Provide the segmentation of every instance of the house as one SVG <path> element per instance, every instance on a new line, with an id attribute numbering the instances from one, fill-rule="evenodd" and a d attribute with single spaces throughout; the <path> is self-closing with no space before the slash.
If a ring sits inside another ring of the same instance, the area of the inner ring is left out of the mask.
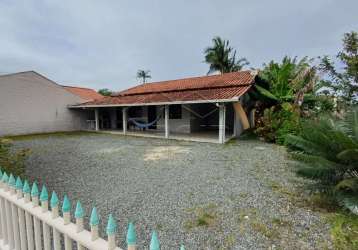
<path id="1" fill-rule="evenodd" d="M 95 100 L 102 96 L 94 95 L 94 90 L 72 87 L 64 87 L 34 71 L 28 71 L 4 75 L 0 75 L 0 136 L 62 131 L 68 131 L 81 130 L 86 124 L 86 118 L 83 113 L 73 109 L 68 109 L 68 105 L 73 105 Z"/>
<path id="2" fill-rule="evenodd" d="M 248 70 L 217 75 L 197 77 L 142 84 L 110 96 L 80 104 L 70 105 L 70 109 L 83 112 L 87 118 L 87 129 L 112 133 L 119 133 L 137 136 L 160 137 L 171 139 L 176 139 L 224 143 L 232 138 L 239 136 L 243 131 L 253 125 L 254 116 L 253 105 L 250 94 L 257 79 L 258 72 Z"/>
<path id="3" fill-rule="evenodd" d="M 78 87 L 72 86 L 68 86 L 62 85 L 65 89 L 77 96 L 78 96 L 84 100 L 89 101 L 97 100 L 98 99 L 103 98 L 103 96 L 94 90 L 89 88 Z"/>

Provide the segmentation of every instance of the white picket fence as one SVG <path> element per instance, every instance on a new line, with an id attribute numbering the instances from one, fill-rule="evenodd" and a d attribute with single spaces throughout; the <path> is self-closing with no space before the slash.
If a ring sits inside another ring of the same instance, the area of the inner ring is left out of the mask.
<path id="1" fill-rule="evenodd" d="M 75 223 L 71 223 L 71 203 L 65 194 L 62 205 L 62 218 L 59 212 L 59 200 L 55 192 L 52 192 L 52 196 L 50 202 L 51 211 L 48 210 L 49 205 L 47 188 L 43 186 L 40 195 L 36 182 L 33 183 L 31 190 L 28 181 L 21 182 L 20 176 L 16 178 L 11 174 L 10 176 L 0 171 L 0 250 L 48 250 L 52 249 L 57 250 L 61 249 L 72 250 L 75 242 L 74 248 L 80 250 L 88 249 L 93 250 L 121 250 L 121 248 L 117 247 L 115 238 L 117 227 L 115 219 L 110 214 L 106 229 L 107 240 L 99 237 L 99 221 L 96 208 L 93 207 L 89 223 L 91 231 L 87 231 L 84 227 L 84 212 L 80 202 L 77 202 L 74 215 L 75 219 Z M 136 250 L 136 235 L 134 223 L 129 223 L 127 234 L 127 250 Z M 152 250 L 160 250 L 160 244 L 156 232 L 153 231 L 149 249 Z M 181 246 L 180 250 L 184 250 L 184 246 Z M 63 235 L 63 242 L 61 235 Z"/>

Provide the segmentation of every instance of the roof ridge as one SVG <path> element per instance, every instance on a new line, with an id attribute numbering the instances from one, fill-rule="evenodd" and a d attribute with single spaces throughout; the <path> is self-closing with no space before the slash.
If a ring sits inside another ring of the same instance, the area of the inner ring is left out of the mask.
<path id="1" fill-rule="evenodd" d="M 75 86 L 65 85 L 61 85 L 62 87 L 75 88 L 85 89 L 94 90 L 95 92 L 95 89 L 87 87 L 81 87 Z"/>
<path id="2" fill-rule="evenodd" d="M 168 82 L 180 81 L 187 80 L 192 79 L 190 80 L 201 78 L 209 78 L 218 77 L 231 74 L 247 72 L 252 72 L 252 70 L 240 70 L 242 71 L 237 71 L 220 74 L 207 75 L 197 76 L 181 78 L 169 80 L 163 80 L 155 82 L 148 82 L 143 84 L 143 83 L 127 89 L 123 91 L 125 91 L 128 90 L 132 88 L 154 84 L 158 84 Z"/>
<path id="3" fill-rule="evenodd" d="M 118 93 L 117 95 L 109 96 L 112 97 L 121 97 L 130 96 L 141 95 L 158 94 L 163 93 L 182 92 L 196 90 L 200 91 L 200 90 L 219 89 L 237 87 L 241 87 L 250 86 L 254 84 L 252 83 L 249 83 L 245 84 L 241 84 L 218 86 L 213 86 L 197 88 L 190 88 L 171 90 L 155 91 L 139 93 L 135 93 L 123 94 Z"/>

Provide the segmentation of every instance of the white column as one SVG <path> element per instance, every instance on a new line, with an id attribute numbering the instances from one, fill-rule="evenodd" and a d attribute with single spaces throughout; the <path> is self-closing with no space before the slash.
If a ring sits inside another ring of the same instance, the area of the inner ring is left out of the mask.
<path id="1" fill-rule="evenodd" d="M 99 111 L 97 107 L 95 110 L 95 130 L 98 131 L 99 129 Z"/>
<path id="2" fill-rule="evenodd" d="M 226 112 L 226 108 L 224 104 L 219 104 L 219 143 L 225 143 L 225 128 Z"/>
<path id="3" fill-rule="evenodd" d="M 168 140 L 169 136 L 169 105 L 165 105 L 165 138 L 167 138 Z"/>
<path id="4" fill-rule="evenodd" d="M 122 108 L 123 120 L 122 118 L 123 122 L 123 134 L 126 135 L 127 131 L 127 108 L 125 107 Z"/>

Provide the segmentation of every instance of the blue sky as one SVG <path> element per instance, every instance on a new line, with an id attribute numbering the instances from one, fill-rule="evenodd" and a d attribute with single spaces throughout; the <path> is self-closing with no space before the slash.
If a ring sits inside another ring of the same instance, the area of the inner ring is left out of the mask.
<path id="1" fill-rule="evenodd" d="M 107 88 L 114 90 L 122 90 L 137 83 L 136 74 L 138 69 L 151 69 L 152 81 L 166 80 L 206 74 L 208 67 L 203 61 L 203 50 L 211 44 L 211 39 L 217 35 L 230 40 L 231 45 L 237 49 L 239 55 L 248 58 L 251 67 L 259 68 L 264 63 L 272 59 L 279 60 L 286 55 L 300 57 L 306 55 L 311 57 L 336 54 L 340 48 L 343 33 L 353 30 L 358 31 L 358 0 L 352 0 L 302 0 L 298 1 L 278 0 L 265 1 L 259 0 L 244 1 L 240 0 L 223 0 L 219 1 L 205 0 L 192 0 L 170 1 L 166 0 L 130 1 L 112 0 L 102 1 L 82 0 L 62 1 L 40 0 L 0 0 L 0 25 L 1 29 L 0 50 L 0 73 L 8 73 L 29 70 L 35 70 L 61 84 L 91 87 L 96 89 Z"/>

